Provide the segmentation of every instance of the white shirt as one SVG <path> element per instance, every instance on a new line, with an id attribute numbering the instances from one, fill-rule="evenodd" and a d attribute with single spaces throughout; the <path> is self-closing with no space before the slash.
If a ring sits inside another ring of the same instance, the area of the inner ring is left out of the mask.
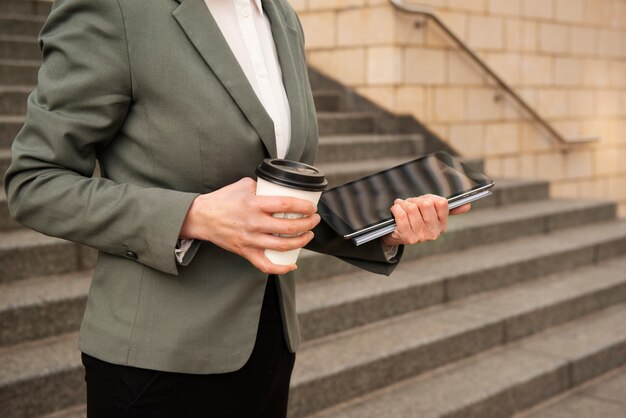
<path id="1" fill-rule="evenodd" d="M 291 139 L 291 117 L 289 103 L 282 80 L 282 75 L 269 20 L 263 11 L 261 0 L 204 0 L 207 7 L 217 24 L 257 96 L 274 124 L 278 158 L 284 158 L 288 151 Z M 193 243 L 191 239 L 180 239 L 175 252 L 177 260 L 181 263 L 184 256 Z M 395 256 L 398 246 L 384 247 L 386 257 L 390 259 Z"/>

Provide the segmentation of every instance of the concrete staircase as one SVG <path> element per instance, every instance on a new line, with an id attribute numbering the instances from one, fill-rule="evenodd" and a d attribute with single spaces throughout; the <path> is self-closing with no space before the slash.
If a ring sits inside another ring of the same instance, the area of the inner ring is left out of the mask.
<path id="1" fill-rule="evenodd" d="M 391 277 L 373 276 L 332 258 L 304 251 L 299 266 L 298 310 L 304 343 L 297 355 L 290 401 L 290 417 L 481 417 L 488 418 L 511 417 L 533 407 L 523 415 L 530 418 L 624 416 L 626 385 L 618 373 L 626 362 L 626 222 L 617 220 L 613 202 L 550 199 L 548 183 L 540 181 L 500 179 L 493 198 L 480 202 L 471 213 L 451 220 L 450 229 L 439 241 L 407 248 L 404 260 Z M 84 418 L 84 377 L 75 342 L 94 262 L 94 250 L 26 230 L 9 218 L 4 195 L 0 193 L 0 416 L 4 418 Z M 335 184 L 409 159 L 419 154 L 447 148 L 415 120 L 391 115 L 312 70 L 311 75 L 319 115 L 320 137 L 319 165 Z M 9 161 L 9 145 L 24 121 L 25 99 L 35 84 L 39 58 L 35 37 L 50 4 L 40 0 L 0 0 L 0 167 L 4 170 Z M 605 414 L 579 415 L 567 414 L 571 411 L 610 411 Z"/>

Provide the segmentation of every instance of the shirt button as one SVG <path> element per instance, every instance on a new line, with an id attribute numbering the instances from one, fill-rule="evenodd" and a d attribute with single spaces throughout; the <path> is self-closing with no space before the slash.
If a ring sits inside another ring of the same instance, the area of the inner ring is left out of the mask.
<path id="1" fill-rule="evenodd" d="M 137 258 L 137 257 L 136 253 L 132 252 L 133 251 L 128 250 L 125 254 L 128 258 L 136 260 Z"/>
<path id="2" fill-rule="evenodd" d="M 248 17 L 250 14 L 250 7 L 247 6 L 242 8 L 242 12 L 241 12 L 243 17 Z"/>
<path id="3" fill-rule="evenodd" d="M 267 74 L 265 70 L 263 69 L 258 69 L 257 73 L 259 77 L 264 78 L 265 78 Z"/>

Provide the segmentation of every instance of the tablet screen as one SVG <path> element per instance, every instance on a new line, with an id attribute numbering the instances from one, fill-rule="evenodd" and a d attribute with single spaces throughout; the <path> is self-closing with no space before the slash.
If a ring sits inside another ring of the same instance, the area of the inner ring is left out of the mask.
<path id="1" fill-rule="evenodd" d="M 330 189 L 322 194 L 318 210 L 320 214 L 340 235 L 344 236 L 393 220 L 390 210 L 396 197 L 403 199 L 428 194 L 435 194 L 450 199 L 491 184 L 494 182 L 482 174 L 471 170 L 457 159 L 446 153 L 441 152 L 428 155 L 400 165 Z"/>

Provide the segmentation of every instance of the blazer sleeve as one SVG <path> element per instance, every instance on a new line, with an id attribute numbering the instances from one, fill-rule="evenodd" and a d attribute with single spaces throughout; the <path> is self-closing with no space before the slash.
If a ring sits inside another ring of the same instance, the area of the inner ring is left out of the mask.
<path id="1" fill-rule="evenodd" d="M 12 144 L 12 162 L 3 179 L 11 215 L 21 223 L 40 232 L 84 244 L 108 253 L 128 258 L 169 274 L 178 274 L 174 251 L 182 223 L 196 194 L 158 188 L 141 187 L 130 183 L 117 183 L 107 178 L 93 178 L 97 152 L 114 140 L 132 102 L 131 72 L 122 14 L 117 0 L 57 0 L 39 35 L 39 43 L 43 58 L 36 89 L 28 97 L 26 122 Z"/>

